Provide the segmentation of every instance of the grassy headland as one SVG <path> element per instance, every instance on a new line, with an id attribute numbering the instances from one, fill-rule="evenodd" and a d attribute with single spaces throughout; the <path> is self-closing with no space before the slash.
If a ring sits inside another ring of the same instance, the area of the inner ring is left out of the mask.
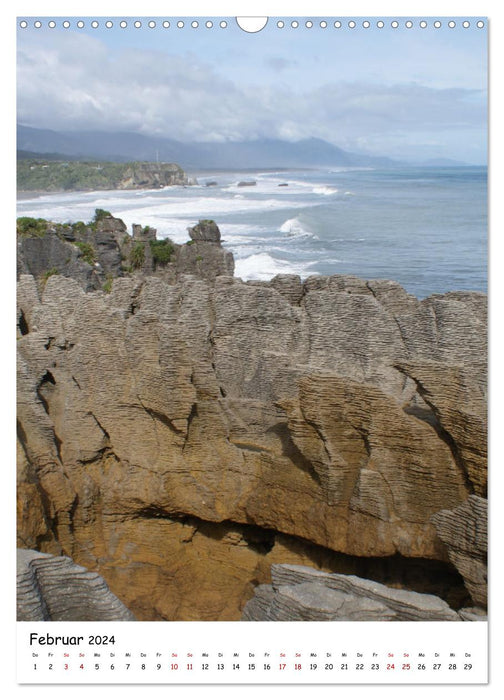
<path id="1" fill-rule="evenodd" d="M 150 163 L 146 162 L 130 163 L 67 161 L 46 160 L 42 159 L 17 159 L 17 188 L 19 192 L 28 191 L 54 192 L 61 191 L 79 191 L 121 189 L 159 188 L 171 185 L 185 185 L 190 183 L 181 167 L 172 163 Z"/>

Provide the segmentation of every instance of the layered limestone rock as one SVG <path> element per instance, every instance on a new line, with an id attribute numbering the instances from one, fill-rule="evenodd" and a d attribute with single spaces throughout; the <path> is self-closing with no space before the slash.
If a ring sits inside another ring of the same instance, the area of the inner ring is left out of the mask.
<path id="1" fill-rule="evenodd" d="M 81 222 L 73 225 L 65 224 L 55 224 L 49 221 L 42 223 L 40 229 L 34 233 L 32 228 L 18 235 L 17 244 L 17 266 L 18 280 L 21 274 L 31 273 L 42 289 L 49 276 L 59 275 L 75 279 L 86 292 L 101 289 L 105 281 L 123 274 L 121 247 L 125 237 L 129 239 L 126 226 L 122 220 L 102 212 L 106 215 L 88 224 Z"/>
<path id="2" fill-rule="evenodd" d="M 168 280 L 159 276 L 115 278 L 110 293 L 87 293 L 72 279 L 52 275 L 41 293 L 30 276 L 21 276 L 18 292 L 20 335 L 18 342 L 19 545 L 70 556 L 78 563 L 100 573 L 123 602 L 141 619 L 237 619 L 257 584 L 268 583 L 271 563 L 297 563 L 344 573 L 358 573 L 356 561 L 388 561 L 389 571 L 381 580 L 403 585 L 396 564 L 436 562 L 448 573 L 455 571 L 431 517 L 443 510 L 454 511 L 472 495 L 486 493 L 485 380 L 481 361 L 486 355 L 486 297 L 478 293 L 442 294 L 420 301 L 392 282 L 362 280 L 347 276 L 300 278 L 285 275 L 268 282 L 245 283 L 225 274 L 198 277 L 181 273 Z M 458 606 L 471 605 L 460 581 Z M 216 243 L 196 241 L 187 250 L 204 244 L 222 250 Z M 411 588 L 426 590 L 421 575 Z"/>
<path id="3" fill-rule="evenodd" d="M 31 550 L 17 549 L 17 621 L 84 621 L 88 620 L 113 621 L 135 620 L 131 612 L 112 594 L 104 581 L 98 574 L 90 572 L 74 563 L 67 557 L 58 557 Z"/>
<path id="4" fill-rule="evenodd" d="M 467 501 L 452 511 L 444 510 L 432 516 L 431 520 L 435 526 L 439 537 L 447 546 L 450 559 L 461 575 L 475 605 L 486 608 L 487 602 L 487 543 L 488 539 L 487 530 L 487 500 L 472 494 Z"/>
<path id="5" fill-rule="evenodd" d="M 221 233 L 216 223 L 212 220 L 201 220 L 197 225 L 187 229 L 191 240 L 189 244 L 182 246 L 179 250 L 177 261 L 177 275 L 190 274 L 212 281 L 218 276 L 232 276 L 234 272 L 234 259 L 232 253 L 221 247 Z"/>
<path id="6" fill-rule="evenodd" d="M 278 565 L 272 567 L 272 585 L 262 585 L 258 587 L 254 598 L 247 602 L 244 608 L 242 619 L 246 621 L 301 621 L 305 620 L 374 621 L 460 621 L 460 616 L 448 606 L 446 602 L 435 596 L 389 588 L 378 583 L 356 577 L 337 574 L 325 574 L 305 566 L 294 566 Z"/>
<path id="7" fill-rule="evenodd" d="M 25 274 L 32 274 L 42 285 L 48 276 L 55 274 L 60 274 L 78 280 L 86 291 L 101 288 L 100 280 L 93 266 L 82 259 L 81 252 L 78 247 L 60 238 L 54 233 L 50 232 L 42 238 L 23 238 L 18 240 L 18 275 Z"/>

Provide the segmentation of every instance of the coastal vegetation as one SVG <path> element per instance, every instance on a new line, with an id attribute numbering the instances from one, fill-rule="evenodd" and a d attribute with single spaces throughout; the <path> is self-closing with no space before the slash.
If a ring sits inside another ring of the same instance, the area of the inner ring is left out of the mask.
<path id="1" fill-rule="evenodd" d="M 166 239 L 150 241 L 150 246 L 152 254 L 153 259 L 155 263 L 163 265 L 170 262 L 172 255 L 174 252 L 174 247 L 171 241 Z"/>
<path id="2" fill-rule="evenodd" d="M 75 241 L 75 245 L 80 249 L 81 253 L 81 257 L 83 261 L 91 265 L 95 263 L 96 259 L 96 255 L 94 247 L 90 243 L 82 241 Z"/>
<path id="3" fill-rule="evenodd" d="M 56 267 L 52 267 L 43 274 L 42 278 L 44 285 L 51 276 L 56 275 L 58 274 L 58 270 Z"/>
<path id="4" fill-rule="evenodd" d="M 103 285 L 102 290 L 107 294 L 111 293 L 113 281 L 113 277 L 110 273 Z"/>
<path id="5" fill-rule="evenodd" d="M 84 189 L 98 189 L 113 188 L 116 183 L 120 181 L 126 168 L 125 164 L 115 163 L 81 162 L 77 161 L 59 162 L 52 162 L 41 160 L 19 160 L 17 164 L 17 184 L 18 190 L 33 190 L 54 191 Z"/>
<path id="6" fill-rule="evenodd" d="M 138 269 L 142 267 L 145 261 L 145 244 L 141 242 L 137 242 L 133 247 L 130 253 L 130 259 L 131 265 L 133 269 Z"/>
<path id="7" fill-rule="evenodd" d="M 24 237 L 43 237 L 47 231 L 47 222 L 44 218 L 22 217 L 17 218 L 17 227 L 16 225 L 17 234 Z"/>
<path id="8" fill-rule="evenodd" d="M 103 220 L 104 219 L 112 216 L 112 214 L 108 211 L 100 208 L 96 208 L 98 209 L 95 209 L 95 214 L 93 218 L 93 222 L 96 223 Z"/>

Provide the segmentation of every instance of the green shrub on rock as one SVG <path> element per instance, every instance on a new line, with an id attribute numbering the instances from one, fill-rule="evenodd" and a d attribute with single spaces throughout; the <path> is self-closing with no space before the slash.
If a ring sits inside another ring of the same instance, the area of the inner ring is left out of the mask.
<path id="1" fill-rule="evenodd" d="M 97 226 L 99 222 L 108 217 L 110 217 L 113 215 L 109 211 L 98 208 L 95 210 L 95 214 L 92 220 L 88 223 L 89 228 L 96 232 Z"/>
<path id="2" fill-rule="evenodd" d="M 44 285 L 51 276 L 59 274 L 59 273 L 56 267 L 53 267 L 45 272 L 42 277 L 44 283 Z"/>
<path id="3" fill-rule="evenodd" d="M 16 227 L 18 235 L 26 237 L 43 237 L 47 232 L 47 226 L 48 222 L 44 218 L 20 217 L 17 220 L 17 225 Z"/>
<path id="4" fill-rule="evenodd" d="M 145 247 L 143 243 L 137 242 L 132 249 L 130 255 L 130 261 L 133 269 L 137 269 L 142 267 L 145 262 Z"/>
<path id="5" fill-rule="evenodd" d="M 95 213 L 93 221 L 97 223 L 103 219 L 109 217 L 113 216 L 112 215 L 109 211 L 98 208 L 96 210 L 95 208 Z"/>
<path id="6" fill-rule="evenodd" d="M 87 229 L 87 225 L 82 221 L 77 221 L 71 225 L 72 230 L 75 234 L 79 235 L 83 235 L 85 234 Z"/>
<path id="7" fill-rule="evenodd" d="M 89 243 L 84 242 L 80 241 L 76 241 L 74 244 L 80 249 L 81 253 L 81 257 L 84 261 L 90 265 L 94 265 L 96 258 L 96 254 L 93 246 Z"/>
<path id="8" fill-rule="evenodd" d="M 163 265 L 169 262 L 174 251 L 174 247 L 170 240 L 162 240 L 150 241 L 150 245 L 153 259 L 155 263 Z"/>

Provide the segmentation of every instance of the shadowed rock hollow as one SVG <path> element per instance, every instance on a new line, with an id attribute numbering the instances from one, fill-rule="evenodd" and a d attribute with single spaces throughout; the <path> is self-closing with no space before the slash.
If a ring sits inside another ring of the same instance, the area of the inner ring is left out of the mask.
<path id="1" fill-rule="evenodd" d="M 393 282 L 361 280 L 350 276 L 312 277 L 303 282 L 296 276 L 280 276 L 269 282 L 241 282 L 220 268 L 209 277 L 198 273 L 195 257 L 189 270 L 179 268 L 168 278 L 146 274 L 115 278 L 110 293 L 87 292 L 71 277 L 51 275 L 42 291 L 30 274 L 19 279 L 18 400 L 18 465 L 19 546 L 72 557 L 75 562 L 100 573 L 117 596 L 140 619 L 239 619 L 257 584 L 269 583 L 271 564 L 297 564 L 375 579 L 393 586 L 441 595 L 454 607 L 483 602 L 483 595 L 464 583 L 453 549 L 454 530 L 449 516 L 432 517 L 441 511 L 458 513 L 469 498 L 486 498 L 486 296 L 479 293 L 449 293 L 418 301 Z M 197 246 L 221 246 L 196 232 L 192 256 Z M 480 552 L 477 566 L 486 566 Z"/>

